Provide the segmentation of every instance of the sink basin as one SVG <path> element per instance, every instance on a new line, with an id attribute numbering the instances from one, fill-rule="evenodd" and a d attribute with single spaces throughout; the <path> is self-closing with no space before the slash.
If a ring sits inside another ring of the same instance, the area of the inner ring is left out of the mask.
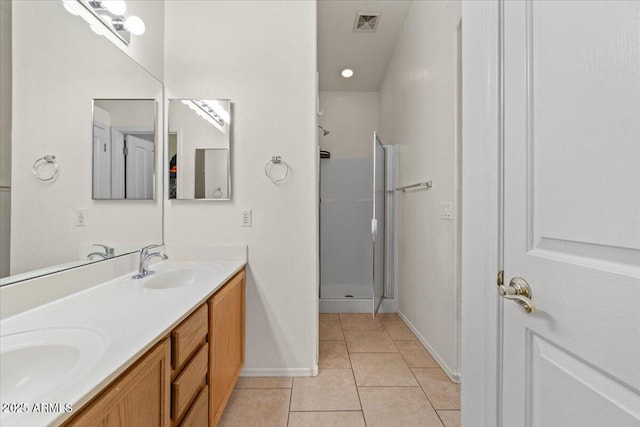
<path id="1" fill-rule="evenodd" d="M 0 336 L 0 392 L 3 402 L 37 402 L 37 397 L 62 386 L 71 378 L 80 376 L 89 369 L 105 347 L 105 341 L 102 335 L 95 331 L 83 328 L 49 328 L 26 331 Z"/>
<path id="2" fill-rule="evenodd" d="M 149 289 L 169 289 L 182 287 L 192 285 L 196 283 L 209 283 L 214 277 L 218 270 L 210 266 L 205 267 L 195 266 L 185 268 L 162 270 L 157 271 L 154 275 L 144 281 L 143 286 Z"/>

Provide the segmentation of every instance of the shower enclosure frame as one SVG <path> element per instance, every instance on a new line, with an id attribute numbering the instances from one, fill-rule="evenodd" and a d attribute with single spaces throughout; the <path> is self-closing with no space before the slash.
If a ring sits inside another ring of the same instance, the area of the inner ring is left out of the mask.
<path id="1" fill-rule="evenodd" d="M 385 186 L 387 180 L 386 165 L 386 152 L 376 130 L 373 134 L 373 204 L 371 225 L 372 243 L 372 315 L 375 317 L 385 296 L 386 284 L 386 271 L 387 259 L 386 234 L 387 192 Z M 377 220 L 382 216 L 382 221 Z"/>
<path id="2" fill-rule="evenodd" d="M 385 153 L 385 166 L 386 174 L 384 196 L 386 201 L 385 214 L 385 255 L 384 294 L 379 307 L 379 312 L 386 313 L 393 313 L 397 311 L 397 292 L 395 288 L 397 267 L 396 252 L 396 198 L 395 194 L 396 174 L 396 147 L 392 145 L 383 145 Z M 322 277 L 320 277 L 319 302 L 319 312 L 324 313 L 372 313 L 372 298 L 357 297 L 353 298 L 323 298 L 322 291 Z"/>

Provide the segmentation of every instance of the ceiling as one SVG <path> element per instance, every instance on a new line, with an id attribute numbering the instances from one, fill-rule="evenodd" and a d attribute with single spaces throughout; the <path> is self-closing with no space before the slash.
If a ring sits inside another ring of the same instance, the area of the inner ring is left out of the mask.
<path id="1" fill-rule="evenodd" d="M 319 0 L 317 4 L 318 14 L 318 57 L 319 85 L 321 91 L 378 91 L 387 66 L 411 4 L 410 0 Z M 381 13 L 376 31 L 359 33 L 353 31 L 357 12 L 366 12 Z M 339 72 L 346 67 L 354 70 L 354 76 L 348 79 L 342 77 Z"/>

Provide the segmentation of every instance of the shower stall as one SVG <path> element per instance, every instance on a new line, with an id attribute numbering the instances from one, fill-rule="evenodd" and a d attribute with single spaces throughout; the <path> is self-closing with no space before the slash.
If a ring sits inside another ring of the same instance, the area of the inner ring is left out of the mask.
<path id="1" fill-rule="evenodd" d="M 320 313 L 343 312 L 359 313 L 395 312 L 394 286 L 395 268 L 394 234 L 395 224 L 395 151 L 393 146 L 383 144 L 375 131 L 373 137 L 373 157 L 343 158 L 336 159 L 321 158 L 320 170 Z"/>

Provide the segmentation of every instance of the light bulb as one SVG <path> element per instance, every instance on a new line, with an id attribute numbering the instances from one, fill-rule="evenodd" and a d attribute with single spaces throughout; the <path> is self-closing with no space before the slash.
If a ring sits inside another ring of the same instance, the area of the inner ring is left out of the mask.
<path id="1" fill-rule="evenodd" d="M 126 10 L 126 4 L 124 0 L 103 0 L 101 3 L 104 8 L 105 8 L 114 15 L 118 16 L 124 14 Z"/>
<path id="2" fill-rule="evenodd" d="M 345 78 L 349 78 L 353 76 L 354 73 L 353 70 L 346 68 L 341 71 L 341 75 Z"/>
<path id="3" fill-rule="evenodd" d="M 100 22 L 94 22 L 90 24 L 90 29 L 95 33 L 99 35 L 104 35 L 105 33 L 105 29 L 104 25 Z"/>
<path id="4" fill-rule="evenodd" d="M 124 28 L 128 31 L 137 36 L 144 34 L 146 28 L 144 23 L 140 17 L 134 16 L 130 16 L 125 19 L 124 24 Z"/>
<path id="5" fill-rule="evenodd" d="M 80 12 L 78 2 L 75 0 L 62 0 L 63 5 L 66 10 L 71 14 L 77 16 Z"/>

